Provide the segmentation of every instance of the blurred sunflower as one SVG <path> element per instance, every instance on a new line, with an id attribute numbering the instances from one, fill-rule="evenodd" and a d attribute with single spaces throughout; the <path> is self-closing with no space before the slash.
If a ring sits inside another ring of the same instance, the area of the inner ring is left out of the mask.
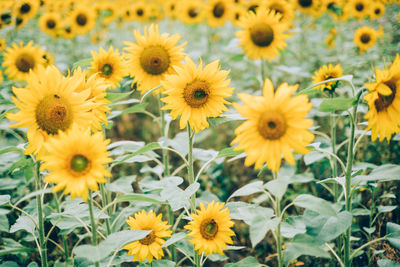
<path id="1" fill-rule="evenodd" d="M 247 12 L 245 8 L 243 6 L 239 5 L 235 5 L 233 6 L 232 17 L 232 23 L 236 26 L 238 26 L 241 19 Z"/>
<path id="2" fill-rule="evenodd" d="M 19 45 L 13 43 L 11 47 L 6 48 L 6 52 L 4 54 L 4 62 L 1 64 L 6 68 L 5 72 L 8 76 L 11 79 L 23 81 L 27 79 L 30 70 L 35 71 L 38 67 L 40 65 L 44 63 L 44 61 L 41 57 L 43 52 L 40 47 L 33 45 L 33 41 L 31 41 L 24 47 L 22 40 Z"/>
<path id="3" fill-rule="evenodd" d="M 290 26 L 294 18 L 294 11 L 293 7 L 291 3 L 279 0 L 269 0 L 263 4 L 264 7 L 273 11 L 281 15 L 280 20 L 280 22 L 285 23 L 289 26 Z"/>
<path id="4" fill-rule="evenodd" d="M 165 0 L 167 1 L 163 1 L 163 9 L 167 16 L 171 19 L 175 19 L 177 15 L 177 8 L 181 1 L 179 0 Z"/>
<path id="5" fill-rule="evenodd" d="M 231 19 L 232 13 L 232 6 L 230 0 L 207 0 L 206 9 L 206 20 L 208 25 L 214 27 L 223 26 L 227 21 Z"/>
<path id="6" fill-rule="evenodd" d="M 66 24 L 64 21 L 64 24 L 60 31 L 60 33 L 63 37 L 67 39 L 71 39 L 75 37 L 76 36 L 76 32 L 74 28 L 69 25 L 71 24 Z"/>
<path id="7" fill-rule="evenodd" d="M 357 29 L 356 30 L 354 34 L 354 44 L 359 48 L 360 54 L 374 46 L 377 40 L 380 35 L 380 32 L 368 26 L 364 26 Z"/>
<path id="8" fill-rule="evenodd" d="M 321 11 L 322 10 L 320 10 L 323 5 L 321 0 L 292 0 L 292 3 L 294 7 L 295 7 L 302 12 L 310 15 L 315 16 L 320 15 Z"/>
<path id="9" fill-rule="evenodd" d="M 50 52 L 46 51 L 43 51 L 42 56 L 42 57 L 44 61 L 43 65 L 46 67 L 50 65 L 54 65 L 55 61 L 53 56 Z"/>
<path id="10" fill-rule="evenodd" d="M 53 37 L 57 37 L 57 32 L 61 24 L 61 17 L 59 13 L 55 12 L 47 12 L 40 16 L 39 20 L 39 24 L 41 31 L 48 34 Z"/>
<path id="11" fill-rule="evenodd" d="M 383 16 L 385 12 L 385 5 L 383 3 L 377 2 L 373 2 L 372 5 L 370 12 L 370 18 L 373 19 L 377 19 Z"/>
<path id="12" fill-rule="evenodd" d="M 109 51 L 105 51 L 101 46 L 98 53 L 91 51 L 92 56 L 93 60 L 89 68 L 90 72 L 90 75 L 97 73 L 104 78 L 106 82 L 110 83 L 110 88 L 115 88 L 122 79 L 128 74 L 128 70 L 127 65 L 125 61 L 121 56 L 117 48 L 115 51 L 111 45 L 108 50 Z"/>
<path id="13" fill-rule="evenodd" d="M 76 34 L 80 34 L 84 35 L 85 34 L 94 28 L 96 21 L 96 14 L 94 10 L 91 6 L 87 5 L 79 5 L 75 7 L 74 8 L 69 17 L 70 19 L 70 23 L 71 27 Z"/>
<path id="14" fill-rule="evenodd" d="M 332 28 L 330 31 L 328 36 L 326 37 L 325 42 L 326 45 L 328 49 L 332 49 L 336 44 L 336 37 L 338 33 L 337 29 L 336 28 Z"/>
<path id="15" fill-rule="evenodd" d="M 242 29 L 235 34 L 239 39 L 239 45 L 246 54 L 246 55 L 252 59 L 268 58 L 270 60 L 280 55 L 278 49 L 281 49 L 288 45 L 284 42 L 290 35 L 283 33 L 287 28 L 286 24 L 280 22 L 281 16 L 273 11 L 260 7 L 256 14 L 252 12 L 248 12 L 239 23 L 239 25 Z"/>
<path id="16" fill-rule="evenodd" d="M 220 66 L 219 61 L 215 61 L 203 67 L 202 61 L 197 67 L 191 59 L 187 57 L 184 67 L 179 66 L 175 67 L 177 74 L 167 75 L 161 83 L 164 88 L 164 92 L 167 96 L 161 99 L 166 104 L 162 109 L 171 111 L 170 115 L 175 119 L 180 115 L 180 128 L 184 129 L 189 122 L 189 126 L 197 132 L 209 127 L 208 117 L 217 117 L 224 111 L 228 111 L 225 105 L 230 103 L 224 99 L 231 96 L 234 89 L 229 87 L 230 79 L 227 78 L 230 71 L 220 70 Z"/>
<path id="17" fill-rule="evenodd" d="M 3 51 L 6 47 L 6 39 L 4 38 L 0 38 L 0 51 Z"/>
<path id="18" fill-rule="evenodd" d="M 314 73 L 313 79 L 313 83 L 315 84 L 329 79 L 338 78 L 343 76 L 343 72 L 341 67 L 340 64 L 338 64 L 334 66 L 331 64 L 327 65 L 323 65 L 319 70 Z M 338 84 L 338 81 L 333 81 L 335 82 L 330 82 L 316 86 L 315 89 L 326 90 L 335 90 Z"/>
<path id="19" fill-rule="evenodd" d="M 249 12 L 256 13 L 262 2 L 260 1 L 262 0 L 251 0 L 247 1 L 245 5 L 247 10 L 247 12 Z"/>
<path id="20" fill-rule="evenodd" d="M 39 158 L 45 154 L 44 143 L 48 141 L 49 137 L 58 134 L 60 130 L 64 131 L 69 129 L 73 123 L 77 123 L 78 126 L 87 127 L 88 123 L 93 120 L 90 110 L 94 108 L 95 104 L 87 100 L 90 95 L 90 89 L 85 90 L 77 93 L 77 82 L 71 82 L 71 78 L 65 78 L 55 66 L 50 66 L 46 68 L 39 66 L 35 72 L 31 72 L 27 79 L 27 86 L 24 88 L 13 88 L 13 92 L 17 98 L 12 97 L 13 101 L 20 110 L 16 113 L 7 113 L 6 117 L 10 120 L 18 122 L 9 126 L 28 128 L 27 135 L 29 143 L 24 154 L 36 154 Z"/>
<path id="21" fill-rule="evenodd" d="M 135 2 L 132 8 L 133 10 L 134 18 L 132 18 L 136 21 L 140 21 L 142 22 L 147 21 L 150 15 L 150 13 L 148 9 L 148 5 L 143 1 L 138 1 L 136 2 Z"/>
<path id="22" fill-rule="evenodd" d="M 181 1 L 179 6 L 177 8 L 177 17 L 182 21 L 187 24 L 191 24 L 200 23 L 202 22 L 205 16 L 205 8 L 203 2 L 200 0 L 195 0 L 191 1 Z"/>
<path id="23" fill-rule="evenodd" d="M 306 146 L 311 143 L 315 136 L 307 130 L 313 125 L 313 120 L 305 118 L 312 107 L 306 95 L 297 95 L 291 98 L 292 94 L 297 91 L 298 85 L 291 86 L 286 83 L 280 85 L 275 92 L 271 81 L 266 78 L 263 89 L 263 96 L 253 96 L 243 93 L 238 94 L 239 99 L 244 103 L 244 106 L 234 103 L 235 109 L 248 120 L 235 129 L 236 137 L 231 144 L 239 144 L 234 150 L 243 150 L 247 155 L 244 165 L 249 166 L 255 163 L 255 169 L 261 169 L 266 162 L 267 167 L 274 172 L 278 172 L 281 164 L 282 155 L 287 162 L 293 165 L 295 161 L 292 150 L 298 153 L 305 154 L 309 152 Z"/>
<path id="24" fill-rule="evenodd" d="M 126 57 L 128 66 L 130 70 L 130 74 L 138 84 L 138 88 L 142 94 L 159 85 L 161 80 L 168 74 L 175 73 L 174 67 L 183 65 L 181 62 L 185 55 L 182 48 L 187 44 L 185 43 L 178 45 L 181 36 L 177 34 L 170 35 L 166 33 L 160 34 L 158 24 L 151 24 L 147 32 L 147 27 L 144 28 L 144 35 L 141 35 L 137 29 L 133 31 L 136 43 L 130 42 L 124 42 L 128 47 L 123 48 L 127 51 Z M 154 94 L 158 93 L 160 90 L 155 90 Z"/>
<path id="25" fill-rule="evenodd" d="M 162 214 L 157 215 L 152 211 L 147 213 L 143 210 L 134 214 L 134 218 L 130 216 L 126 221 L 132 230 L 152 230 L 145 238 L 135 241 L 124 246 L 124 249 L 129 250 L 127 254 L 130 255 L 134 255 L 133 261 L 139 260 L 137 261 L 143 262 L 146 258 L 150 264 L 154 258 L 159 259 L 164 256 L 164 254 L 161 246 L 166 242 L 163 238 L 171 237 L 172 231 L 169 230 L 171 226 L 167 224 L 167 222 L 162 220 Z"/>
<path id="26" fill-rule="evenodd" d="M 39 0 L 17 0 L 14 5 L 13 10 L 14 15 L 23 19 L 27 19 L 31 18 L 35 16 L 39 8 L 40 3 Z"/>
<path id="27" fill-rule="evenodd" d="M 42 157 L 43 163 L 40 170 L 47 170 L 51 172 L 44 178 L 45 182 L 58 184 L 53 188 L 53 192 L 57 192 L 64 189 L 64 194 L 70 194 L 72 199 L 76 197 L 80 197 L 85 201 L 87 201 L 89 189 L 93 191 L 98 191 L 98 183 L 107 183 L 106 177 L 110 177 L 111 173 L 103 166 L 113 160 L 108 157 L 107 146 L 111 140 L 104 140 L 103 132 L 97 132 L 92 135 L 90 129 L 86 128 L 80 128 L 74 123 L 69 130 L 65 132 L 60 131 L 58 135 L 49 139 L 45 146 L 48 153 Z"/>
<path id="28" fill-rule="evenodd" d="M 200 202 L 200 209 L 196 210 L 196 213 L 192 213 L 191 216 L 194 219 L 188 223 L 184 228 L 190 230 L 188 236 L 190 237 L 189 241 L 194 245 L 194 249 L 201 255 L 203 252 L 207 257 L 215 253 L 223 254 L 223 250 L 227 248 L 227 244 L 234 244 L 231 237 L 236 235 L 231 229 L 234 224 L 229 214 L 229 210 L 226 206 L 224 209 L 224 203 L 215 203 L 213 200 L 210 204 L 209 202 L 206 208 L 202 202 Z"/>
<path id="29" fill-rule="evenodd" d="M 360 19 L 361 19 L 369 15 L 370 15 L 371 1 L 367 0 L 350 0 L 345 4 L 344 11 L 346 13 L 351 17 L 354 17 Z"/>

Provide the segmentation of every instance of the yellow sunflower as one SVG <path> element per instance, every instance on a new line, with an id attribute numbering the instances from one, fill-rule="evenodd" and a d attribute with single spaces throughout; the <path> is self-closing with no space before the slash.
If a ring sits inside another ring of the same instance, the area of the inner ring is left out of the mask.
<path id="1" fill-rule="evenodd" d="M 234 224 L 229 214 L 229 209 L 224 207 L 224 203 L 216 203 L 212 202 L 208 204 L 206 208 L 202 202 L 200 202 L 200 209 L 196 210 L 196 213 L 192 213 L 191 216 L 194 219 L 188 223 L 184 228 L 190 230 L 189 237 L 190 237 L 189 241 L 194 245 L 194 249 L 200 254 L 204 253 L 207 256 L 214 254 L 214 253 L 223 254 L 223 250 L 227 248 L 227 244 L 233 244 L 232 237 L 236 235 L 231 229 Z"/>
<path id="2" fill-rule="evenodd" d="M 143 1 L 137 1 L 139 2 L 135 2 L 132 8 L 133 10 L 133 20 L 142 22 L 147 21 L 150 15 L 150 10 L 149 12 L 148 5 Z"/>
<path id="3" fill-rule="evenodd" d="M 42 64 L 46 67 L 50 65 L 54 65 L 55 61 L 53 56 L 50 52 L 46 51 L 43 51 L 42 57 L 44 61 L 44 64 Z"/>
<path id="4" fill-rule="evenodd" d="M 142 94 L 150 90 L 155 87 L 160 85 L 161 80 L 166 76 L 164 75 L 175 73 L 174 68 L 176 66 L 181 66 L 185 55 L 182 48 L 186 45 L 186 42 L 180 45 L 178 45 L 181 36 L 178 34 L 174 34 L 170 36 L 166 33 L 160 34 L 158 24 L 152 24 L 149 28 L 145 27 L 143 36 L 139 31 L 134 30 L 134 36 L 137 43 L 129 42 L 125 42 L 123 43 L 129 47 L 123 48 L 128 52 L 126 56 L 128 66 L 130 70 L 130 75 L 134 77 L 134 82 L 138 82 L 138 88 Z M 158 89 L 153 93 L 159 93 Z"/>
<path id="5" fill-rule="evenodd" d="M 239 46 L 241 46 L 246 55 L 252 59 L 266 59 L 270 60 L 280 55 L 278 49 L 282 49 L 288 45 L 284 42 L 290 35 L 283 33 L 287 28 L 286 24 L 280 22 L 281 16 L 273 11 L 260 7 L 256 14 L 249 11 L 239 23 L 239 25 L 242 29 L 235 34 L 239 39 Z"/>
<path id="6" fill-rule="evenodd" d="M 55 12 L 48 12 L 44 14 L 39 18 L 39 24 L 41 31 L 46 33 L 53 37 L 57 37 L 57 32 L 60 26 L 61 22 L 61 17 L 59 13 Z"/>
<path id="7" fill-rule="evenodd" d="M 251 12 L 256 13 L 261 4 L 261 0 L 250 0 L 245 4 L 247 11 L 247 12 Z"/>
<path id="8" fill-rule="evenodd" d="M 0 38 L 0 51 L 3 51 L 6 47 L 6 39 L 4 38 Z"/>
<path id="9" fill-rule="evenodd" d="M 380 32 L 368 26 L 364 26 L 357 29 L 356 30 L 354 34 L 354 41 L 355 45 L 359 48 L 360 54 L 374 46 L 377 40 L 380 35 Z"/>
<path id="10" fill-rule="evenodd" d="M 108 157 L 107 146 L 111 140 L 104 140 L 103 132 L 97 132 L 92 135 L 90 129 L 86 128 L 80 128 L 74 123 L 69 130 L 65 132 L 60 131 L 58 135 L 49 139 L 45 146 L 48 153 L 42 157 L 43 163 L 40 170 L 47 170 L 51 172 L 44 178 L 45 182 L 58 184 L 53 188 L 53 192 L 57 192 L 64 189 L 64 194 L 70 194 L 72 199 L 78 196 L 87 202 L 88 194 L 88 189 L 94 191 L 98 191 L 98 183 L 107 183 L 106 177 L 110 177 L 111 173 L 103 166 L 113 160 Z"/>
<path id="11" fill-rule="evenodd" d="M 64 21 L 63 26 L 60 31 L 60 33 L 64 38 L 69 39 L 73 39 L 76 35 L 76 33 L 75 28 L 71 27 L 71 25 L 67 23 L 66 24 Z"/>
<path id="12" fill-rule="evenodd" d="M 367 130 L 371 129 L 371 138 L 373 141 L 377 139 L 378 135 L 380 142 L 386 138 L 389 142 L 391 138 L 392 134 L 400 132 L 400 56 L 397 55 L 396 59 L 388 69 L 384 70 L 376 69 L 376 82 L 364 84 L 367 89 L 368 87 L 369 93 L 363 99 L 369 104 L 369 110 L 365 117 L 368 121 L 368 125 Z"/>
<path id="13" fill-rule="evenodd" d="M 28 128 L 27 135 L 29 143 L 24 154 L 37 154 L 39 158 L 45 153 L 44 143 L 48 141 L 49 137 L 58 134 L 59 130 L 64 131 L 69 129 L 74 122 L 79 126 L 86 127 L 93 119 L 90 110 L 95 107 L 94 103 L 88 101 L 90 94 L 90 89 L 85 90 L 78 93 L 77 82 L 63 76 L 59 70 L 54 65 L 46 68 L 40 65 L 36 71 L 30 73 L 27 79 L 27 86 L 24 88 L 13 88 L 13 92 L 17 98 L 12 97 L 13 101 L 20 110 L 16 113 L 7 113 L 6 117 L 10 120 L 18 122 L 10 126 Z"/>
<path id="14" fill-rule="evenodd" d="M 248 120 L 235 129 L 236 138 L 231 142 L 238 145 L 234 150 L 243 150 L 247 155 L 244 165 L 249 166 L 255 163 L 255 169 L 261 169 L 266 162 L 268 168 L 274 172 L 278 172 L 281 164 L 281 159 L 282 155 L 287 162 L 293 165 L 295 161 L 292 150 L 298 153 L 305 154 L 309 152 L 306 146 L 311 143 L 315 136 L 307 130 L 313 125 L 313 120 L 305 118 L 312 107 L 306 95 L 298 95 L 291 98 L 291 96 L 297 89 L 299 85 L 291 86 L 286 83 L 280 85 L 274 94 L 273 82 L 266 78 L 263 89 L 263 96 L 253 96 L 244 93 L 238 94 L 239 99 L 244 103 L 244 106 L 234 103 L 235 109 Z"/>
<path id="15" fill-rule="evenodd" d="M 290 26 L 294 18 L 294 9 L 292 4 L 291 3 L 279 0 L 270 0 L 265 3 L 262 5 L 266 8 L 276 12 L 277 13 L 281 15 L 280 22 L 285 23 L 289 26 Z"/>
<path id="16" fill-rule="evenodd" d="M 179 0 L 166 0 L 168 1 L 163 1 L 163 9 L 164 11 L 170 19 L 175 19 L 177 15 L 177 8 L 181 1 Z"/>
<path id="17" fill-rule="evenodd" d="M 17 1 L 14 2 L 16 2 L 13 9 L 14 9 L 14 14 L 18 17 L 22 18 L 27 19 L 34 17 L 37 12 L 39 8 L 40 3 L 39 0 L 21 0 Z"/>
<path id="18" fill-rule="evenodd" d="M 91 51 L 93 59 L 89 68 L 91 74 L 98 73 L 102 77 L 109 83 L 111 88 L 115 88 L 122 79 L 128 74 L 128 70 L 127 65 L 125 61 L 121 56 L 117 48 L 115 51 L 111 45 L 108 50 L 109 51 L 105 51 L 101 46 L 98 53 Z"/>
<path id="19" fill-rule="evenodd" d="M 336 28 L 332 28 L 330 31 L 329 35 L 326 37 L 325 42 L 326 45 L 328 49 L 332 49 L 336 44 L 336 37 L 338 33 L 337 29 Z"/>
<path id="20" fill-rule="evenodd" d="M 180 129 L 186 128 L 187 122 L 197 133 L 203 129 L 208 128 L 209 124 L 206 118 L 213 117 L 218 117 L 224 111 L 228 110 L 225 105 L 230 103 L 224 99 L 230 97 L 233 92 L 233 88 L 228 87 L 231 79 L 227 79 L 229 71 L 221 70 L 219 61 L 215 61 L 203 67 L 202 61 L 197 67 L 191 59 L 187 56 L 185 66 L 181 67 L 176 67 L 177 74 L 167 75 L 162 82 L 163 87 L 167 96 L 161 99 L 166 104 L 162 109 L 171 111 L 170 115 L 175 119 L 180 115 Z"/>
<path id="21" fill-rule="evenodd" d="M 205 10 L 204 3 L 200 0 L 195 0 L 191 1 L 181 1 L 179 6 L 177 8 L 177 17 L 182 21 L 187 24 L 192 24 L 201 23 L 203 20 L 205 16 Z"/>
<path id="22" fill-rule="evenodd" d="M 235 26 L 239 26 L 239 23 L 241 19 L 247 12 L 247 10 L 242 6 L 237 4 L 233 6 L 232 17 L 232 22 Z"/>
<path id="23" fill-rule="evenodd" d="M 292 0 L 292 3 L 294 7 L 295 7 L 302 12 L 310 15 L 315 16 L 320 15 L 321 11 L 321 8 L 323 8 L 322 1 L 323 0 Z"/>
<path id="24" fill-rule="evenodd" d="M 210 26 L 214 27 L 223 26 L 227 21 L 231 19 L 232 13 L 232 6 L 230 0 L 208 0 L 207 3 L 206 9 L 207 15 L 206 14 L 207 24 Z"/>
<path id="25" fill-rule="evenodd" d="M 152 211 L 147 213 L 143 210 L 134 214 L 134 218 L 130 216 L 126 222 L 128 223 L 132 230 L 153 230 L 145 238 L 135 241 L 124 246 L 124 249 L 129 250 L 127 255 L 134 255 L 133 261 L 139 260 L 137 261 L 143 262 L 146 258 L 150 264 L 153 258 L 158 259 L 164 256 L 163 251 L 161 247 L 165 242 L 164 238 L 170 237 L 173 232 L 169 230 L 171 226 L 167 224 L 167 222 L 162 220 L 162 214 L 157 215 Z"/>
<path id="26" fill-rule="evenodd" d="M 323 65 L 319 70 L 314 73 L 313 79 L 313 83 L 315 84 L 329 79 L 338 78 L 343 76 L 343 72 L 341 67 L 340 64 L 338 64 L 334 66 L 331 64 L 327 65 Z M 335 90 L 338 84 L 338 81 L 334 81 L 316 86 L 315 89 L 326 90 Z"/>
<path id="27" fill-rule="evenodd" d="M 377 19 L 383 16 L 385 12 L 385 5 L 383 3 L 377 2 L 373 2 L 372 5 L 370 12 L 370 18 L 373 19 Z"/>
<path id="28" fill-rule="evenodd" d="M 41 57 L 43 52 L 40 47 L 33 45 L 33 41 L 31 41 L 25 46 L 23 46 L 22 40 L 19 45 L 13 43 L 12 47 L 6 48 L 6 52 L 4 54 L 4 61 L 2 65 L 6 68 L 5 72 L 8 76 L 11 79 L 23 81 L 27 79 L 30 70 L 35 71 L 37 70 L 38 66 L 44 63 L 44 61 Z"/>
<path id="29" fill-rule="evenodd" d="M 96 14 L 94 10 L 91 6 L 87 5 L 81 5 L 76 7 L 75 6 L 70 16 L 70 23 L 71 27 L 76 34 L 85 34 L 94 28 L 96 21 Z"/>
<path id="30" fill-rule="evenodd" d="M 367 0 L 349 0 L 346 4 L 344 8 L 344 13 L 348 14 L 348 16 L 353 17 L 360 19 L 361 19 L 369 15 L 370 15 L 370 9 L 372 4 L 371 1 Z"/>

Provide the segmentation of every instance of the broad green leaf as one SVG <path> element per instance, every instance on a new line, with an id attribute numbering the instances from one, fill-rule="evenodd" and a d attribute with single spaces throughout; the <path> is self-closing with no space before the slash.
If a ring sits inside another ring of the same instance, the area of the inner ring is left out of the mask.
<path id="1" fill-rule="evenodd" d="M 123 193 L 128 194 L 133 193 L 132 183 L 136 180 L 136 176 L 134 175 L 131 176 L 121 177 L 111 183 L 107 183 L 105 186 L 107 190 L 112 192 L 119 193 Z"/>
<path id="2" fill-rule="evenodd" d="M 258 263 L 257 259 L 251 256 L 249 256 L 235 263 L 229 263 L 224 265 L 224 267 L 259 267 L 264 266 L 259 263 Z"/>
<path id="3" fill-rule="evenodd" d="M 121 111 L 113 111 L 112 110 L 111 115 L 108 116 L 108 119 L 112 119 L 116 117 L 124 114 L 137 113 L 143 113 L 145 110 L 148 104 L 149 103 L 140 103 L 142 104 L 137 104 L 133 106 L 127 108 Z"/>
<path id="4" fill-rule="evenodd" d="M 293 260 L 297 259 L 299 256 L 304 255 L 326 258 L 330 258 L 330 254 L 326 251 L 323 249 L 321 245 L 317 245 L 312 242 L 312 240 L 309 240 L 309 242 L 305 242 L 308 240 L 302 240 L 302 242 L 292 242 L 285 244 L 286 248 L 284 252 L 284 265 L 289 265 L 289 263 Z"/>
<path id="5" fill-rule="evenodd" d="M 292 238 L 296 235 L 298 234 L 302 234 L 306 233 L 306 226 L 304 222 L 300 216 L 292 216 L 287 219 L 283 222 L 281 224 L 281 235 L 284 237 L 288 238 Z"/>
<path id="6" fill-rule="evenodd" d="M 153 150 L 160 149 L 161 147 L 159 143 L 155 142 L 148 144 L 134 152 L 130 154 L 123 157 L 117 161 L 114 161 L 113 163 L 114 165 L 122 163 L 127 160 L 137 155 L 145 153 Z"/>
<path id="7" fill-rule="evenodd" d="M 0 206 L 6 204 L 10 202 L 11 196 L 9 195 L 0 195 Z"/>
<path id="8" fill-rule="evenodd" d="M 120 93 L 117 93 L 107 92 L 106 99 L 107 99 L 112 102 L 114 102 L 118 100 L 122 99 L 132 94 L 135 90 L 132 90 L 132 91 Z"/>
<path id="9" fill-rule="evenodd" d="M 92 58 L 85 58 L 87 59 L 83 59 L 78 61 L 73 64 L 72 69 L 75 69 L 79 67 L 86 67 L 90 65 L 93 60 Z"/>
<path id="10" fill-rule="evenodd" d="M 386 232 L 388 239 L 392 246 L 398 249 L 400 249 L 400 225 L 394 223 L 388 222 L 386 226 Z"/>
<path id="11" fill-rule="evenodd" d="M 213 261 L 211 262 L 224 261 L 229 259 L 226 255 L 216 254 L 216 253 L 211 255 L 208 258 L 208 260 Z"/>
<path id="12" fill-rule="evenodd" d="M 331 203 L 323 199 L 310 195 L 303 194 L 298 196 L 293 200 L 294 205 L 307 209 L 314 211 L 322 215 L 332 216 L 336 216 L 336 212 Z"/>
<path id="13" fill-rule="evenodd" d="M 238 155 L 242 153 L 244 151 L 235 151 L 234 148 L 230 147 L 226 148 L 225 148 L 220 151 L 219 150 L 218 156 L 219 158 L 224 157 L 233 157 Z"/>
<path id="14" fill-rule="evenodd" d="M 382 259 L 377 261 L 378 267 L 399 267 L 399 263 L 390 261 L 389 259 Z"/>
<path id="15" fill-rule="evenodd" d="M 341 110 L 346 110 L 355 104 L 356 100 L 355 98 L 332 98 L 330 99 L 324 99 L 322 103 L 320 104 L 319 109 L 320 111 L 325 112 L 333 112 Z"/>
<path id="16" fill-rule="evenodd" d="M 263 182 L 261 181 L 257 181 L 246 185 L 235 191 L 228 199 L 228 200 L 234 197 L 251 195 L 252 194 L 260 192 L 262 192 L 263 188 Z"/>
<path id="17" fill-rule="evenodd" d="M 332 240 L 337 237 L 348 229 L 351 225 L 352 221 L 352 217 L 350 213 L 346 211 L 342 211 L 344 212 L 341 212 L 336 216 L 329 217 L 328 219 L 322 227 L 320 232 L 317 238 L 321 241 L 328 242 Z"/>
<path id="18" fill-rule="evenodd" d="M 9 232 L 9 224 L 8 217 L 5 215 L 0 215 L 0 232 Z"/>
<path id="19" fill-rule="evenodd" d="M 24 215 L 23 215 L 19 217 L 18 218 L 14 224 L 11 227 L 9 232 L 12 233 L 16 232 L 20 230 L 24 230 L 32 234 L 33 234 L 35 229 L 35 225 L 31 219 Z"/>
<path id="20" fill-rule="evenodd" d="M 125 194 L 127 195 L 122 195 L 117 197 L 117 201 L 120 202 L 144 202 L 158 204 L 166 204 L 165 202 L 160 199 L 161 198 L 155 195 L 145 194 Z"/>
<path id="21" fill-rule="evenodd" d="M 172 261 L 164 259 L 162 260 L 156 260 L 152 262 L 151 267 L 175 267 L 176 265 L 176 263 Z"/>
<path id="22" fill-rule="evenodd" d="M 378 212 L 380 213 L 384 213 L 391 212 L 397 208 L 397 206 L 378 206 Z"/>
<path id="23" fill-rule="evenodd" d="M 185 233 L 181 232 L 179 233 L 174 234 L 160 247 L 167 247 L 187 237 Z"/>
<path id="24" fill-rule="evenodd" d="M 373 233 L 376 231 L 376 227 L 374 226 L 369 228 L 367 227 L 363 227 L 363 230 L 367 232 L 367 233 L 371 235 Z"/>
<path id="25" fill-rule="evenodd" d="M 358 180 L 369 181 L 387 181 L 400 180 L 400 165 L 390 164 L 384 164 L 372 170 L 370 174 L 366 175 L 361 175 L 357 176 Z"/>
<path id="26" fill-rule="evenodd" d="M 268 182 L 265 184 L 265 188 L 273 195 L 279 199 L 283 199 L 282 198 L 285 193 L 287 189 L 288 184 L 288 180 L 284 179 L 279 179 L 279 178 L 276 180 L 272 180 Z"/>
<path id="27" fill-rule="evenodd" d="M 371 212 L 369 211 L 371 210 L 360 208 L 356 208 L 352 210 L 352 211 L 353 216 L 369 216 Z"/>
<path id="28" fill-rule="evenodd" d="M 162 198 L 167 200 L 170 205 L 172 210 L 175 211 L 185 207 L 189 207 L 189 198 L 194 194 L 195 194 L 200 187 L 200 183 L 196 182 L 187 187 L 185 190 L 183 190 L 176 186 L 172 187 L 168 187 L 164 189 L 161 193 Z"/>

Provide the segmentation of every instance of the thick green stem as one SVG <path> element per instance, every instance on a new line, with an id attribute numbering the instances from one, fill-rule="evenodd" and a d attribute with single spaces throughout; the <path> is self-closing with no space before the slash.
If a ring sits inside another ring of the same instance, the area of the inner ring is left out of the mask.
<path id="1" fill-rule="evenodd" d="M 97 246 L 97 227 L 93 211 L 93 206 L 92 193 L 90 189 L 89 192 L 88 202 L 89 210 L 91 223 L 92 239 L 92 244 L 93 246 Z M 98 267 L 99 267 L 99 262 L 95 262 L 95 266 Z"/>
<path id="2" fill-rule="evenodd" d="M 61 238 L 63 243 L 64 249 L 64 253 L 66 262 L 68 262 L 69 258 L 68 247 L 67 239 L 66 241 L 65 235 L 61 235 Z M 56 194 L 53 194 L 55 200 L 57 212 L 60 213 L 61 213 L 61 208 L 60 210 L 59 202 L 58 198 Z"/>
<path id="3" fill-rule="evenodd" d="M 47 261 L 47 248 L 45 240 L 43 211 L 42 204 L 42 194 L 39 194 L 36 196 L 38 213 L 39 238 L 40 252 L 41 250 L 40 256 L 41 254 L 41 265 L 42 267 L 46 267 L 48 266 Z M 36 169 L 34 170 L 35 176 L 36 191 L 37 191 L 41 190 L 40 171 L 40 163 L 36 161 L 36 164 L 34 164 Z"/>
<path id="4" fill-rule="evenodd" d="M 103 204 L 102 202 L 103 207 L 107 206 L 108 203 L 107 198 L 106 192 L 104 186 L 104 184 L 100 184 L 100 188 L 102 199 Z M 105 221 L 106 223 L 107 235 L 110 235 L 111 233 L 110 221 L 109 218 L 106 218 Z M 111 213 L 109 209 L 107 209 L 107 210 L 108 215 L 112 214 Z"/>
<path id="5" fill-rule="evenodd" d="M 282 245 L 281 226 L 281 222 L 280 220 L 275 231 L 276 239 L 276 244 L 278 267 L 283 267 L 283 258 Z M 281 220 L 281 201 L 277 196 L 275 199 L 275 208 L 276 218 L 280 218 L 278 219 Z M 276 180 L 278 176 L 277 173 L 273 172 L 273 176 L 275 180 Z"/>

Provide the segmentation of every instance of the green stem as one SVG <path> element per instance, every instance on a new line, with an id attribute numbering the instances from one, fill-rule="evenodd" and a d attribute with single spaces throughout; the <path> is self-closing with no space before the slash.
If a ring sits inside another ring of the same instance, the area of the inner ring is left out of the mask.
<path id="1" fill-rule="evenodd" d="M 42 194 L 38 194 L 36 197 L 37 203 L 39 227 L 39 241 L 41 253 L 41 261 L 42 267 L 47 267 L 47 248 L 45 240 L 44 227 L 43 213 L 42 202 Z M 37 161 L 35 165 L 34 163 L 36 169 L 34 170 L 35 176 L 36 191 L 37 191 L 41 190 L 40 171 L 40 163 L 38 162 Z"/>
<path id="2" fill-rule="evenodd" d="M 265 79 L 265 64 L 264 59 L 260 59 L 261 71 L 261 81 L 262 87 Z"/>
<path id="3" fill-rule="evenodd" d="M 103 207 L 107 205 L 108 204 L 106 192 L 104 186 L 104 184 L 100 184 L 100 188 L 102 199 L 102 205 Z M 110 235 L 111 233 L 110 221 L 109 218 L 106 218 L 105 221 L 106 223 L 107 235 Z M 111 213 L 108 209 L 107 212 L 109 216 Z"/>
<path id="4" fill-rule="evenodd" d="M 283 267 L 283 258 L 282 245 L 281 226 L 281 201 L 277 196 L 275 199 L 275 209 L 276 217 L 280 219 L 276 229 L 276 247 L 278 258 L 277 257 L 279 267 Z M 276 181 L 277 177 L 277 173 L 274 172 L 273 175 L 273 176 Z"/>
<path id="5" fill-rule="evenodd" d="M 90 189 L 89 192 L 88 202 L 89 210 L 91 223 L 92 239 L 92 244 L 93 246 L 97 246 L 97 229 L 95 220 L 93 210 L 93 206 L 92 193 Z M 98 267 L 99 267 L 99 262 L 95 262 L 95 266 Z"/>
<path id="6" fill-rule="evenodd" d="M 67 239 L 66 241 L 65 235 L 61 235 L 62 242 L 63 242 L 65 258 L 65 259 L 67 263 L 69 259 L 68 246 Z M 56 194 L 53 194 L 55 200 L 57 212 L 60 213 L 61 213 L 61 208 L 60 210 L 59 202 L 58 198 Z"/>

